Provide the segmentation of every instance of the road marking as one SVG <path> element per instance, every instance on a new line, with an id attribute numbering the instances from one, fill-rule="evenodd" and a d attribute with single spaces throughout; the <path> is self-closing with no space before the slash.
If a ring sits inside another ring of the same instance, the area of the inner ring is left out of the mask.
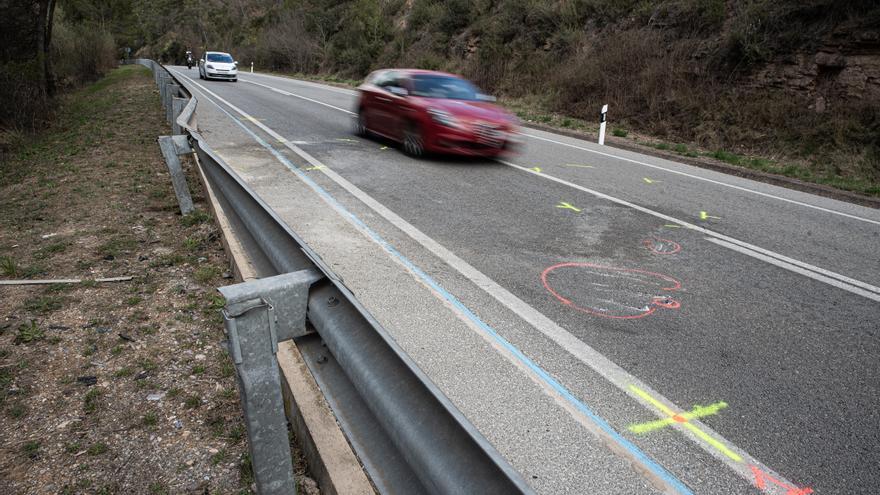
<path id="1" fill-rule="evenodd" d="M 248 80 L 242 79 L 242 82 L 259 86 L 266 88 L 280 94 L 297 98 L 314 103 L 330 108 L 353 115 L 356 113 L 336 106 L 332 105 L 310 98 L 299 95 L 275 88 L 267 85 Z"/>
<path id="2" fill-rule="evenodd" d="M 575 411 L 586 421 L 578 421 L 595 434 L 616 444 L 628 453 L 630 462 L 640 464 L 643 474 L 649 473 L 668 490 L 683 494 L 691 494 L 691 490 L 677 478 L 621 435 L 609 424 L 548 373 L 478 317 L 473 312 L 392 246 L 356 216 L 347 210 L 333 197 L 301 171 L 271 145 L 238 121 L 217 103 L 208 98 L 222 112 L 249 134 L 341 214 L 396 258 L 415 275 L 422 279 L 437 295 L 453 305 L 461 316 L 469 320 L 483 331 L 483 336 L 491 339 L 501 346 L 505 354 L 514 364 L 530 370 L 544 387 L 551 390 L 571 407 L 565 409 L 571 413 Z M 449 255 L 462 264 L 466 263 L 368 195 L 324 165 L 309 154 L 293 145 L 287 144 L 288 148 L 319 169 L 337 183 L 402 230 L 412 232 Z M 248 115 L 242 110 L 188 77 L 182 75 L 191 83 L 241 115 Z M 276 139 L 280 136 L 275 131 L 256 121 L 257 126 Z M 502 290 L 494 281 L 467 265 L 472 270 Z"/>
<path id="3" fill-rule="evenodd" d="M 647 433 L 658 430 L 677 423 L 684 423 L 691 419 L 705 417 L 718 414 L 720 410 L 729 407 L 726 402 L 721 401 L 707 406 L 696 405 L 691 411 L 672 415 L 667 418 L 655 420 L 631 425 L 627 428 L 634 433 L 639 434 Z"/>
<path id="4" fill-rule="evenodd" d="M 709 214 L 705 211 L 700 211 L 700 218 L 701 220 L 714 219 L 721 219 L 720 217 L 708 215 Z"/>
<path id="5" fill-rule="evenodd" d="M 814 205 L 800 201 L 790 199 L 732 184 L 652 164 L 568 143 L 531 134 L 520 131 L 520 135 L 600 155 L 648 167 L 710 183 L 793 204 L 873 224 L 880 225 L 880 221 L 870 219 Z M 354 116 L 354 112 L 313 99 L 291 93 L 290 95 L 344 112 Z M 593 166 L 576 164 L 565 164 L 565 166 L 571 167 L 594 168 Z M 242 81 L 272 89 L 277 89 L 270 86 L 242 79 Z M 322 88 L 322 85 L 315 85 Z"/>
<path id="6" fill-rule="evenodd" d="M 254 76 L 264 77 L 274 79 L 281 81 L 303 85 L 348 95 L 355 95 L 358 93 L 353 90 L 348 90 L 328 85 L 297 79 L 278 76 L 267 74 L 254 73 L 246 75 L 249 77 L 253 75 Z"/>
<path id="7" fill-rule="evenodd" d="M 880 302 L 880 290 L 872 292 L 834 278 L 829 277 L 817 272 L 763 254 L 723 240 L 711 237 L 707 237 L 705 240 L 759 260 L 764 261 L 773 265 L 805 276 L 872 300 Z"/>
<path id="8" fill-rule="evenodd" d="M 527 133 L 521 132 L 520 134 L 527 137 L 577 149 L 600 155 L 676 174 L 730 188 L 782 201 L 857 220 L 877 225 L 880 225 L 880 221 L 877 221 L 851 214 L 841 212 L 795 200 L 790 199 L 715 180 L 684 172 L 616 155 L 595 150 L 588 148 Z"/>
<path id="9" fill-rule="evenodd" d="M 569 209 L 579 213 L 579 212 L 583 211 L 582 210 L 573 206 L 570 203 L 566 202 L 561 202 L 555 207 L 558 208 L 565 209 Z"/>
<path id="10" fill-rule="evenodd" d="M 730 449 L 722 442 L 714 438 L 684 417 L 689 413 L 676 413 L 666 405 L 657 400 L 648 393 L 636 386 L 631 384 L 630 389 L 635 393 L 651 404 L 664 414 L 680 425 L 693 433 L 699 438 L 719 451 L 732 461 L 739 463 L 743 461 L 742 457 Z M 727 407 L 726 403 L 721 402 L 723 407 Z"/>
<path id="11" fill-rule="evenodd" d="M 382 150 L 386 150 L 390 148 L 387 146 L 382 146 L 378 149 Z"/>
<path id="12" fill-rule="evenodd" d="M 632 375 L 589 345 L 575 336 L 542 313 L 475 268 L 329 168 L 324 167 L 320 171 L 382 217 L 447 264 L 573 356 L 605 378 L 613 385 L 645 406 L 651 405 L 628 388 L 633 384 L 652 395 L 654 399 L 672 409 L 681 409 L 672 402 Z M 541 379 L 548 383 L 554 383 L 560 387 L 563 396 L 613 440 L 635 456 L 635 462 L 644 463 L 646 468 L 668 482 L 678 482 L 677 477 L 669 480 L 662 474 L 667 472 L 618 433 L 539 367 L 546 376 L 541 375 Z M 694 421 L 706 432 L 717 438 L 752 465 L 786 483 L 783 477 L 703 424 Z M 717 450 L 707 450 L 694 432 L 687 436 L 741 477 L 751 482 L 754 478 L 751 470 L 725 456 L 716 455 Z M 287 142 L 285 146 L 315 166 L 323 164 L 303 150 Z M 183 76 L 193 84 L 239 113 L 246 115 L 243 111 L 191 79 Z M 634 209 L 662 216 L 668 220 L 687 226 L 688 224 L 633 204 Z M 254 124 L 275 139 L 281 138 L 279 134 L 264 124 L 258 122 Z M 538 175 L 526 168 L 502 162 L 513 167 Z M 553 176 L 539 175 L 558 182 L 566 182 Z M 693 224 L 694 229 L 707 233 L 711 232 Z M 222 112 L 229 114 L 216 103 L 212 101 Z M 595 191 L 601 197 L 611 197 Z M 523 359 L 529 359 L 516 349 Z M 582 187 L 572 184 L 576 188 Z"/>
<path id="13" fill-rule="evenodd" d="M 543 170 L 539 167 L 532 167 L 534 168 L 529 169 L 537 173 L 539 173 Z"/>
<path id="14" fill-rule="evenodd" d="M 319 165 L 317 166 L 313 166 L 304 168 L 303 170 L 310 171 L 316 170 L 320 170 L 325 167 L 321 166 L 323 165 Z"/>
<path id="15" fill-rule="evenodd" d="M 659 183 L 660 183 L 664 181 L 655 180 L 645 177 L 642 180 L 648 184 Z"/>
<path id="16" fill-rule="evenodd" d="M 853 292 L 875 300 L 880 296 L 880 288 L 864 282 L 815 266 L 725 235 L 700 226 L 630 202 L 547 174 L 536 174 L 527 168 L 507 161 L 497 160 L 501 163 L 532 175 L 577 189 L 595 196 L 636 210 L 672 223 L 704 234 L 765 256 L 824 276 L 826 279 L 830 279 L 863 289 L 861 292 Z M 831 284 L 836 287 L 840 285 Z"/>

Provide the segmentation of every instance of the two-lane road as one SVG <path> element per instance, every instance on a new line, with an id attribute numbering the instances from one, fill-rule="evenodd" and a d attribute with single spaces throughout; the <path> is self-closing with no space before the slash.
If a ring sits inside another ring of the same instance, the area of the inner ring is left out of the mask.
<path id="1" fill-rule="evenodd" d="M 425 250 L 438 260 L 422 267 L 581 401 L 696 492 L 714 492 L 709 474 L 688 465 L 688 457 L 707 456 L 748 486 L 771 493 L 799 493 L 795 487 L 809 487 L 817 493 L 875 493 L 880 485 L 880 369 L 880 211 L 526 128 L 523 154 L 500 162 L 408 158 L 390 143 L 351 136 L 351 115 L 357 98 L 348 90 L 277 77 L 241 73 L 239 83 L 186 81 L 203 106 L 212 102 L 262 136 L 274 132 L 273 144 L 293 157 L 298 149 L 312 157 L 310 176 L 414 260 Z M 594 374 L 633 403 L 610 400 L 596 385 Z M 509 309 L 510 316 L 479 313 L 488 299 Z M 468 290 L 461 280 L 470 281 L 485 292 Z M 179 75 L 194 77 L 196 71 L 176 70 Z M 515 318 L 527 322 L 526 328 L 510 323 Z M 681 455 L 680 442 L 694 448 Z"/>

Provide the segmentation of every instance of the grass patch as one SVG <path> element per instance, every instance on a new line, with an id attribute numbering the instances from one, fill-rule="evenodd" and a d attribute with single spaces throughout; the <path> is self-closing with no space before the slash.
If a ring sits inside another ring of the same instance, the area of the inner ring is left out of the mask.
<path id="1" fill-rule="evenodd" d="M 105 443 L 101 442 L 97 442 L 89 447 L 87 450 L 88 455 L 93 456 L 100 455 L 108 451 L 108 447 Z"/>
<path id="2" fill-rule="evenodd" d="M 158 418 L 156 414 L 152 412 L 148 412 L 143 416 L 142 420 L 142 424 L 146 427 L 150 428 L 155 427 L 158 422 Z"/>
<path id="3" fill-rule="evenodd" d="M 26 344 L 42 340 L 45 338 L 45 333 L 43 329 L 39 327 L 35 321 L 29 321 L 31 322 L 19 326 L 16 336 L 13 342 L 15 344 Z"/>
<path id="4" fill-rule="evenodd" d="M 84 411 L 87 413 L 92 413 L 96 412 L 99 408 L 100 404 L 100 399 L 103 393 L 97 388 L 92 388 L 84 395 Z"/>
<path id="5" fill-rule="evenodd" d="M 204 266 L 197 268 L 194 272 L 194 277 L 198 282 L 202 283 L 206 283 L 213 279 L 217 278 L 220 274 L 220 270 L 216 267 L 212 266 Z"/>
<path id="6" fill-rule="evenodd" d="M 614 128 L 612 131 L 612 135 L 616 137 L 621 137 L 623 138 L 628 136 L 628 131 L 625 130 L 620 128 Z"/>
<path id="7" fill-rule="evenodd" d="M 189 227 L 203 223 L 210 220 L 211 216 L 206 212 L 202 210 L 197 209 L 188 215 L 181 217 L 180 221 L 183 226 Z"/>
<path id="8" fill-rule="evenodd" d="M 135 306 L 139 304 L 143 301 L 143 298 L 139 296 L 128 296 L 124 301 L 124 303 L 128 306 Z"/>
<path id="9" fill-rule="evenodd" d="M 33 298 L 27 299 L 24 304 L 24 309 L 30 312 L 41 313 L 48 313 L 62 308 L 65 301 L 61 296 L 54 296 L 44 295 Z"/>
<path id="10" fill-rule="evenodd" d="M 19 270 L 15 260 L 12 256 L 7 256 L 0 257 L 0 272 L 3 276 L 12 277 L 18 277 Z"/>
<path id="11" fill-rule="evenodd" d="M 198 408 L 201 404 L 200 398 L 194 395 L 191 395 L 186 398 L 184 402 L 184 406 L 189 409 L 193 409 Z"/>
<path id="12" fill-rule="evenodd" d="M 40 453 L 41 443 L 38 441 L 28 441 L 23 445 L 22 450 L 23 452 L 29 459 L 34 460 L 38 458 Z"/>

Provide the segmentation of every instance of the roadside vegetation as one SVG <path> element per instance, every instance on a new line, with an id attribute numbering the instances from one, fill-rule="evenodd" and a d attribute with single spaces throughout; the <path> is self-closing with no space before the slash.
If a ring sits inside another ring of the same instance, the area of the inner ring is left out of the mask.
<path id="1" fill-rule="evenodd" d="M 84 278 L 85 283 L 0 287 L 0 482 L 3 493 L 250 493 L 253 480 L 231 359 L 227 355 L 219 310 L 224 303 L 214 288 L 231 282 L 219 237 L 191 169 L 189 179 L 199 214 L 182 219 L 155 137 L 168 132 L 151 75 L 139 65 L 116 69 L 102 80 L 60 97 L 55 122 L 41 132 L 27 136 L 10 151 L 0 170 L 0 270 L 4 279 Z M 132 276 L 132 281 L 95 283 L 96 277 Z"/>

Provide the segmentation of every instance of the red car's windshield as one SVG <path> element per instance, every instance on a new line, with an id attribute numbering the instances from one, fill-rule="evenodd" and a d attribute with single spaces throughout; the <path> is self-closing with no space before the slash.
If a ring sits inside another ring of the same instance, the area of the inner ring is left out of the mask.
<path id="1" fill-rule="evenodd" d="M 466 100 L 477 100 L 480 92 L 477 88 L 465 80 L 454 77 L 422 74 L 412 76 L 413 88 L 411 94 L 415 96 L 431 98 Z"/>

